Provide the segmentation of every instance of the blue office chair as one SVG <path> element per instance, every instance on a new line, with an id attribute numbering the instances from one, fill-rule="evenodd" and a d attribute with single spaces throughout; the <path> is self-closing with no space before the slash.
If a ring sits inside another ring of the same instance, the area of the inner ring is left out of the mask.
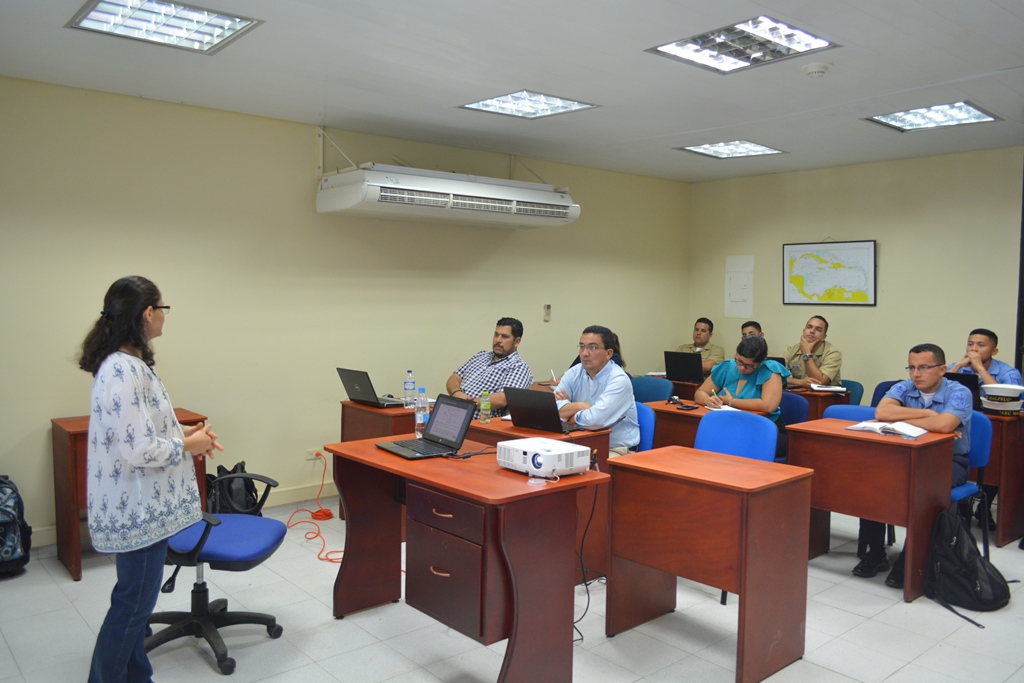
<path id="1" fill-rule="evenodd" d="M 892 386 L 901 380 L 892 380 L 890 381 L 884 381 L 879 383 L 874 390 L 871 402 L 871 407 L 876 407 L 885 394 Z"/>
<path id="2" fill-rule="evenodd" d="M 969 462 L 969 468 L 977 468 L 977 483 L 969 481 L 952 489 L 951 494 L 951 502 L 956 503 L 963 500 L 978 498 L 980 503 L 978 509 L 982 511 L 982 517 L 979 521 L 982 530 L 983 540 L 984 558 L 989 559 L 988 520 L 988 507 L 987 498 L 983 488 L 984 470 L 988 463 L 990 455 L 992 438 L 992 427 L 990 419 L 980 411 L 973 411 L 971 420 Z"/>
<path id="3" fill-rule="evenodd" d="M 862 399 L 864 391 L 864 386 L 859 382 L 852 380 L 841 380 L 841 385 L 846 388 L 849 394 L 849 403 L 854 406 L 859 405 Z"/>
<path id="4" fill-rule="evenodd" d="M 780 405 L 781 411 L 780 417 L 785 425 L 789 425 L 806 422 L 809 414 L 809 403 L 805 397 L 793 393 L 783 392 Z"/>
<path id="5" fill-rule="evenodd" d="M 696 435 L 694 449 L 704 450 L 765 461 L 774 461 L 778 429 L 772 421 L 765 417 L 747 412 L 718 410 L 705 415 L 700 421 Z M 721 604 L 726 605 L 728 592 L 723 590 L 721 596 Z"/>
<path id="6" fill-rule="evenodd" d="M 209 591 L 204 579 L 204 563 L 216 570 L 245 571 L 258 565 L 271 556 L 283 541 L 287 530 L 286 525 L 279 520 L 257 516 L 267 498 L 270 488 L 277 485 L 277 481 L 255 474 L 230 474 L 217 478 L 217 482 L 240 477 L 253 479 L 267 484 L 256 508 L 248 514 L 217 514 L 203 513 L 203 520 L 170 537 L 166 563 L 177 565 L 174 572 L 161 589 L 165 593 L 173 592 L 175 579 L 181 566 L 196 566 L 196 580 L 192 592 L 191 611 L 156 612 L 149 618 L 145 646 L 146 653 L 171 640 L 186 636 L 202 637 L 208 642 L 216 657 L 221 674 L 229 675 L 235 670 L 235 660 L 227 655 L 227 648 L 217 629 L 236 624 L 260 624 L 265 626 L 271 638 L 279 638 L 284 631 L 273 615 L 248 612 L 228 612 L 226 599 L 209 600 Z M 155 624 L 169 624 L 166 628 L 154 632 L 151 627 Z"/>
<path id="7" fill-rule="evenodd" d="M 854 421 L 859 422 L 873 420 L 875 416 L 875 408 L 867 406 L 835 404 L 827 407 L 823 413 L 823 418 L 830 418 Z"/>
<path id="8" fill-rule="evenodd" d="M 657 401 L 665 401 L 671 397 L 673 390 L 673 386 L 672 382 L 664 378 L 641 376 L 631 378 L 634 396 L 635 401 L 642 403 Z"/>
<path id="9" fill-rule="evenodd" d="M 636 406 L 640 435 L 640 439 L 638 451 L 652 450 L 655 427 L 655 411 L 649 406 L 637 401 Z"/>

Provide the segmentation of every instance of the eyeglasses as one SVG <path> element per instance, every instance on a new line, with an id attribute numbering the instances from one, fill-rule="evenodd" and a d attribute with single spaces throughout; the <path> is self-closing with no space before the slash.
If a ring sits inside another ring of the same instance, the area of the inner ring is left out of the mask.
<path id="1" fill-rule="evenodd" d="M 760 364 L 759 362 L 751 364 L 746 363 L 742 361 L 738 357 L 733 360 L 739 368 L 750 370 L 754 370 L 758 368 Z"/>
<path id="2" fill-rule="evenodd" d="M 604 350 L 604 347 L 599 346 L 595 343 L 588 344 L 584 344 L 580 343 L 578 346 L 580 352 L 587 350 L 591 352 L 595 352 L 599 350 Z"/>
<path id="3" fill-rule="evenodd" d="M 930 365 L 908 366 L 905 368 L 911 375 L 916 371 L 923 373 L 935 368 L 940 367 L 944 367 L 943 363 Z"/>
<path id="4" fill-rule="evenodd" d="M 171 306 L 167 305 L 156 305 L 158 306 L 153 306 L 154 309 L 161 309 L 167 311 L 171 310 Z"/>

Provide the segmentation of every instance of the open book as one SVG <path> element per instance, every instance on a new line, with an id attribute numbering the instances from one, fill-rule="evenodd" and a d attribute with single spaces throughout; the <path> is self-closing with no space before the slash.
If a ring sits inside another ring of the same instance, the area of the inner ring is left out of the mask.
<path id="1" fill-rule="evenodd" d="M 811 383 L 809 387 L 812 391 L 840 393 L 846 393 L 847 389 L 842 386 L 820 385 L 822 384 Z"/>
<path id="2" fill-rule="evenodd" d="M 709 410 L 735 411 L 739 411 L 739 409 L 733 407 L 726 404 L 724 404 L 717 408 L 710 406 L 704 406 Z"/>
<path id="3" fill-rule="evenodd" d="M 848 430 L 873 432 L 880 434 L 890 434 L 902 436 L 906 438 L 914 439 L 929 432 L 925 429 L 903 422 L 888 423 L 871 420 L 872 421 L 866 421 L 847 427 Z"/>

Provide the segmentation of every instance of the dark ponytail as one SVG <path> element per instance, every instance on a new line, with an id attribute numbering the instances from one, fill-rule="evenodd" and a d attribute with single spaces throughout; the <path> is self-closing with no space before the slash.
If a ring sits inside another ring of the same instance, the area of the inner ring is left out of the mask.
<path id="1" fill-rule="evenodd" d="M 150 306 L 158 306 L 161 295 L 154 282 L 140 276 L 130 276 L 119 279 L 111 285 L 105 296 L 103 309 L 93 328 L 86 337 L 83 344 L 79 367 L 95 376 L 105 358 L 125 345 L 138 350 L 145 363 L 150 367 L 155 364 L 153 352 L 146 338 L 142 314 Z"/>

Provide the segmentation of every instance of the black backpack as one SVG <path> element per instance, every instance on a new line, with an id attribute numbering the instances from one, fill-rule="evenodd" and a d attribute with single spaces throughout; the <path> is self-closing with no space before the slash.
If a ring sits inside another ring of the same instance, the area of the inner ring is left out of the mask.
<path id="1" fill-rule="evenodd" d="M 258 503 L 256 486 L 252 479 L 246 478 L 237 478 L 226 481 L 216 482 L 216 478 L 229 474 L 246 473 L 245 462 L 241 461 L 230 470 L 218 464 L 216 477 L 211 474 L 207 474 L 207 510 L 212 513 L 233 513 L 256 514 L 262 516 L 260 512 L 253 512 L 256 508 Z"/>
<path id="2" fill-rule="evenodd" d="M 31 528 L 26 522 L 24 516 L 24 503 L 15 484 L 5 475 L 0 475 L 0 576 L 11 576 L 17 574 L 28 563 L 31 544 Z"/>
<path id="3" fill-rule="evenodd" d="M 994 611 L 1006 606 L 1010 599 L 1010 592 L 1007 582 L 998 570 L 979 553 L 976 541 L 959 514 L 958 505 L 954 505 L 939 514 L 935 523 L 930 547 L 928 568 L 925 581 L 925 594 L 968 621 L 981 628 L 985 627 L 958 613 L 951 604 L 975 611 Z"/>

